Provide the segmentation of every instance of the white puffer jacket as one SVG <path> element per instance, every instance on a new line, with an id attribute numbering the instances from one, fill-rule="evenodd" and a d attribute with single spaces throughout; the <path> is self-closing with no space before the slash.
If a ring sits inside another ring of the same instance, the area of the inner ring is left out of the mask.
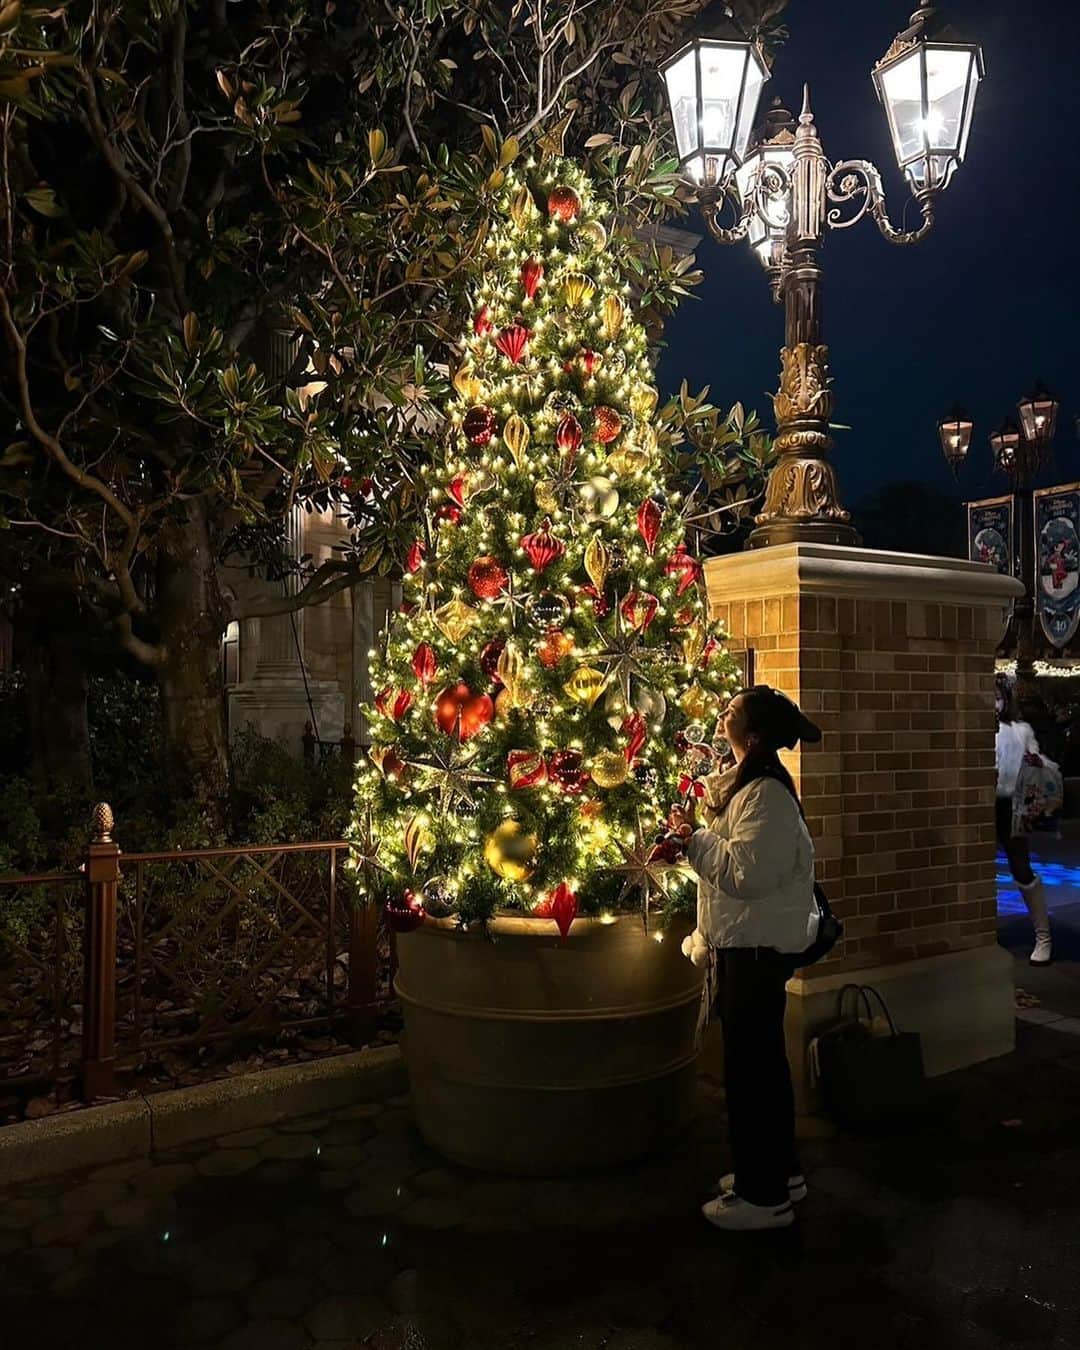
<path id="1" fill-rule="evenodd" d="M 697 931 L 686 944 L 691 960 L 707 944 L 718 947 L 769 947 L 785 953 L 803 952 L 815 936 L 818 917 L 814 898 L 814 847 L 794 797 L 779 780 L 762 776 L 739 791 L 726 808 L 708 827 L 697 829 L 687 844 L 687 859 L 698 877 Z"/>

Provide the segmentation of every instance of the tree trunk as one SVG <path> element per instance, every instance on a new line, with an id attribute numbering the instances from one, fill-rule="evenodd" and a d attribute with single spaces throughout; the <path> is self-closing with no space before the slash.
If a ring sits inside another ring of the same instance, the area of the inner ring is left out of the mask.
<path id="1" fill-rule="evenodd" d="M 50 630 L 35 632 L 20 661 L 26 676 L 25 697 L 30 775 L 38 790 L 53 790 L 66 785 L 89 789 L 93 785 L 87 707 L 88 677 L 82 658 L 81 633 L 73 627 L 73 616 L 53 610 Z"/>
<path id="2" fill-rule="evenodd" d="M 221 639 L 224 626 L 224 608 L 218 585 L 215 554 L 205 503 L 197 502 L 188 505 L 186 520 L 169 526 L 162 538 L 158 564 L 156 609 L 160 619 L 160 641 L 165 655 L 157 672 L 162 711 L 167 785 L 174 798 L 191 800 L 218 824 L 225 822 L 228 779 L 227 737 L 221 659 Z"/>

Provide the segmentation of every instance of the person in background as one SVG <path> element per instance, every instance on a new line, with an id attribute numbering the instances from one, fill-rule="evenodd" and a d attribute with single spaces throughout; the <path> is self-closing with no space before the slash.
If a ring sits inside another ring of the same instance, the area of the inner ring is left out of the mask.
<path id="1" fill-rule="evenodd" d="M 1026 756 L 1041 756 L 1040 748 L 1032 727 L 1019 713 L 1012 687 L 1005 677 L 999 676 L 995 683 L 995 703 L 998 725 L 995 743 L 997 778 L 995 821 L 998 841 L 1005 854 L 1010 872 L 1018 887 L 1033 921 L 1036 942 L 1029 959 L 1032 965 L 1048 965 L 1052 959 L 1052 943 L 1047 903 L 1043 885 L 1031 865 L 1029 841 L 1026 836 L 1014 833 L 1014 796 L 1020 771 Z"/>
<path id="2" fill-rule="evenodd" d="M 703 1206 L 704 1217 L 718 1228 L 735 1231 L 786 1227 L 794 1221 L 793 1203 L 806 1197 L 806 1184 L 796 1157 L 793 1092 L 784 1033 L 786 983 L 794 971 L 794 958 L 813 940 L 817 912 L 814 900 L 814 852 L 793 781 L 778 756 L 779 749 L 820 740 L 820 732 L 787 697 L 764 685 L 739 693 L 728 706 L 723 729 L 735 760 L 734 769 L 706 780 L 707 825 L 699 825 L 692 801 L 672 809 L 669 826 L 685 840 L 686 858 L 699 879 L 697 929 L 684 943 L 683 952 L 698 965 L 716 959 L 717 1005 L 722 1023 L 729 1136 L 735 1171 L 721 1181 L 720 1195 Z"/>

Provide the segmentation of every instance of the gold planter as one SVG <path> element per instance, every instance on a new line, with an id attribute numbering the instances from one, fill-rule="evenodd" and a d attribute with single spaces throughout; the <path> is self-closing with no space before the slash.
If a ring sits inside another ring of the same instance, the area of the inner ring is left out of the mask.
<path id="1" fill-rule="evenodd" d="M 660 943 L 631 915 L 609 922 L 578 920 L 563 943 L 549 922 L 501 917 L 490 924 L 492 940 L 456 929 L 452 920 L 428 920 L 419 930 L 398 936 L 399 969 L 396 986 L 405 1017 L 405 1053 L 418 1125 L 426 1140 L 447 1158 L 478 1169 L 529 1175 L 553 1175 L 617 1165 L 638 1158 L 674 1135 L 688 1123 L 693 1105 L 696 1059 L 694 1037 L 701 993 L 701 972 L 681 955 L 680 944 L 690 925 L 668 931 Z"/>

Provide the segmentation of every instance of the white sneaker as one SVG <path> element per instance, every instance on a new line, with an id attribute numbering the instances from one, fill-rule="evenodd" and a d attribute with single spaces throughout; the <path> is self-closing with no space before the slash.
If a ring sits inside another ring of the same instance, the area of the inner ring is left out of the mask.
<path id="1" fill-rule="evenodd" d="M 767 1206 L 753 1205 L 729 1191 L 702 1205 L 702 1212 L 706 1220 L 718 1228 L 730 1231 L 756 1231 L 785 1228 L 794 1223 L 794 1211 L 790 1200 L 778 1206 Z"/>
<path id="2" fill-rule="evenodd" d="M 808 1193 L 806 1181 L 803 1174 L 794 1174 L 788 1177 L 788 1192 L 790 1201 L 797 1203 L 805 1199 Z M 722 1177 L 717 1185 L 718 1194 L 733 1193 L 735 1184 L 735 1174 L 731 1172 Z"/>
<path id="3" fill-rule="evenodd" d="M 1036 942 L 1029 959 L 1029 963 L 1036 966 L 1047 965 L 1052 962 L 1052 944 L 1049 930 L 1036 930 Z"/>

